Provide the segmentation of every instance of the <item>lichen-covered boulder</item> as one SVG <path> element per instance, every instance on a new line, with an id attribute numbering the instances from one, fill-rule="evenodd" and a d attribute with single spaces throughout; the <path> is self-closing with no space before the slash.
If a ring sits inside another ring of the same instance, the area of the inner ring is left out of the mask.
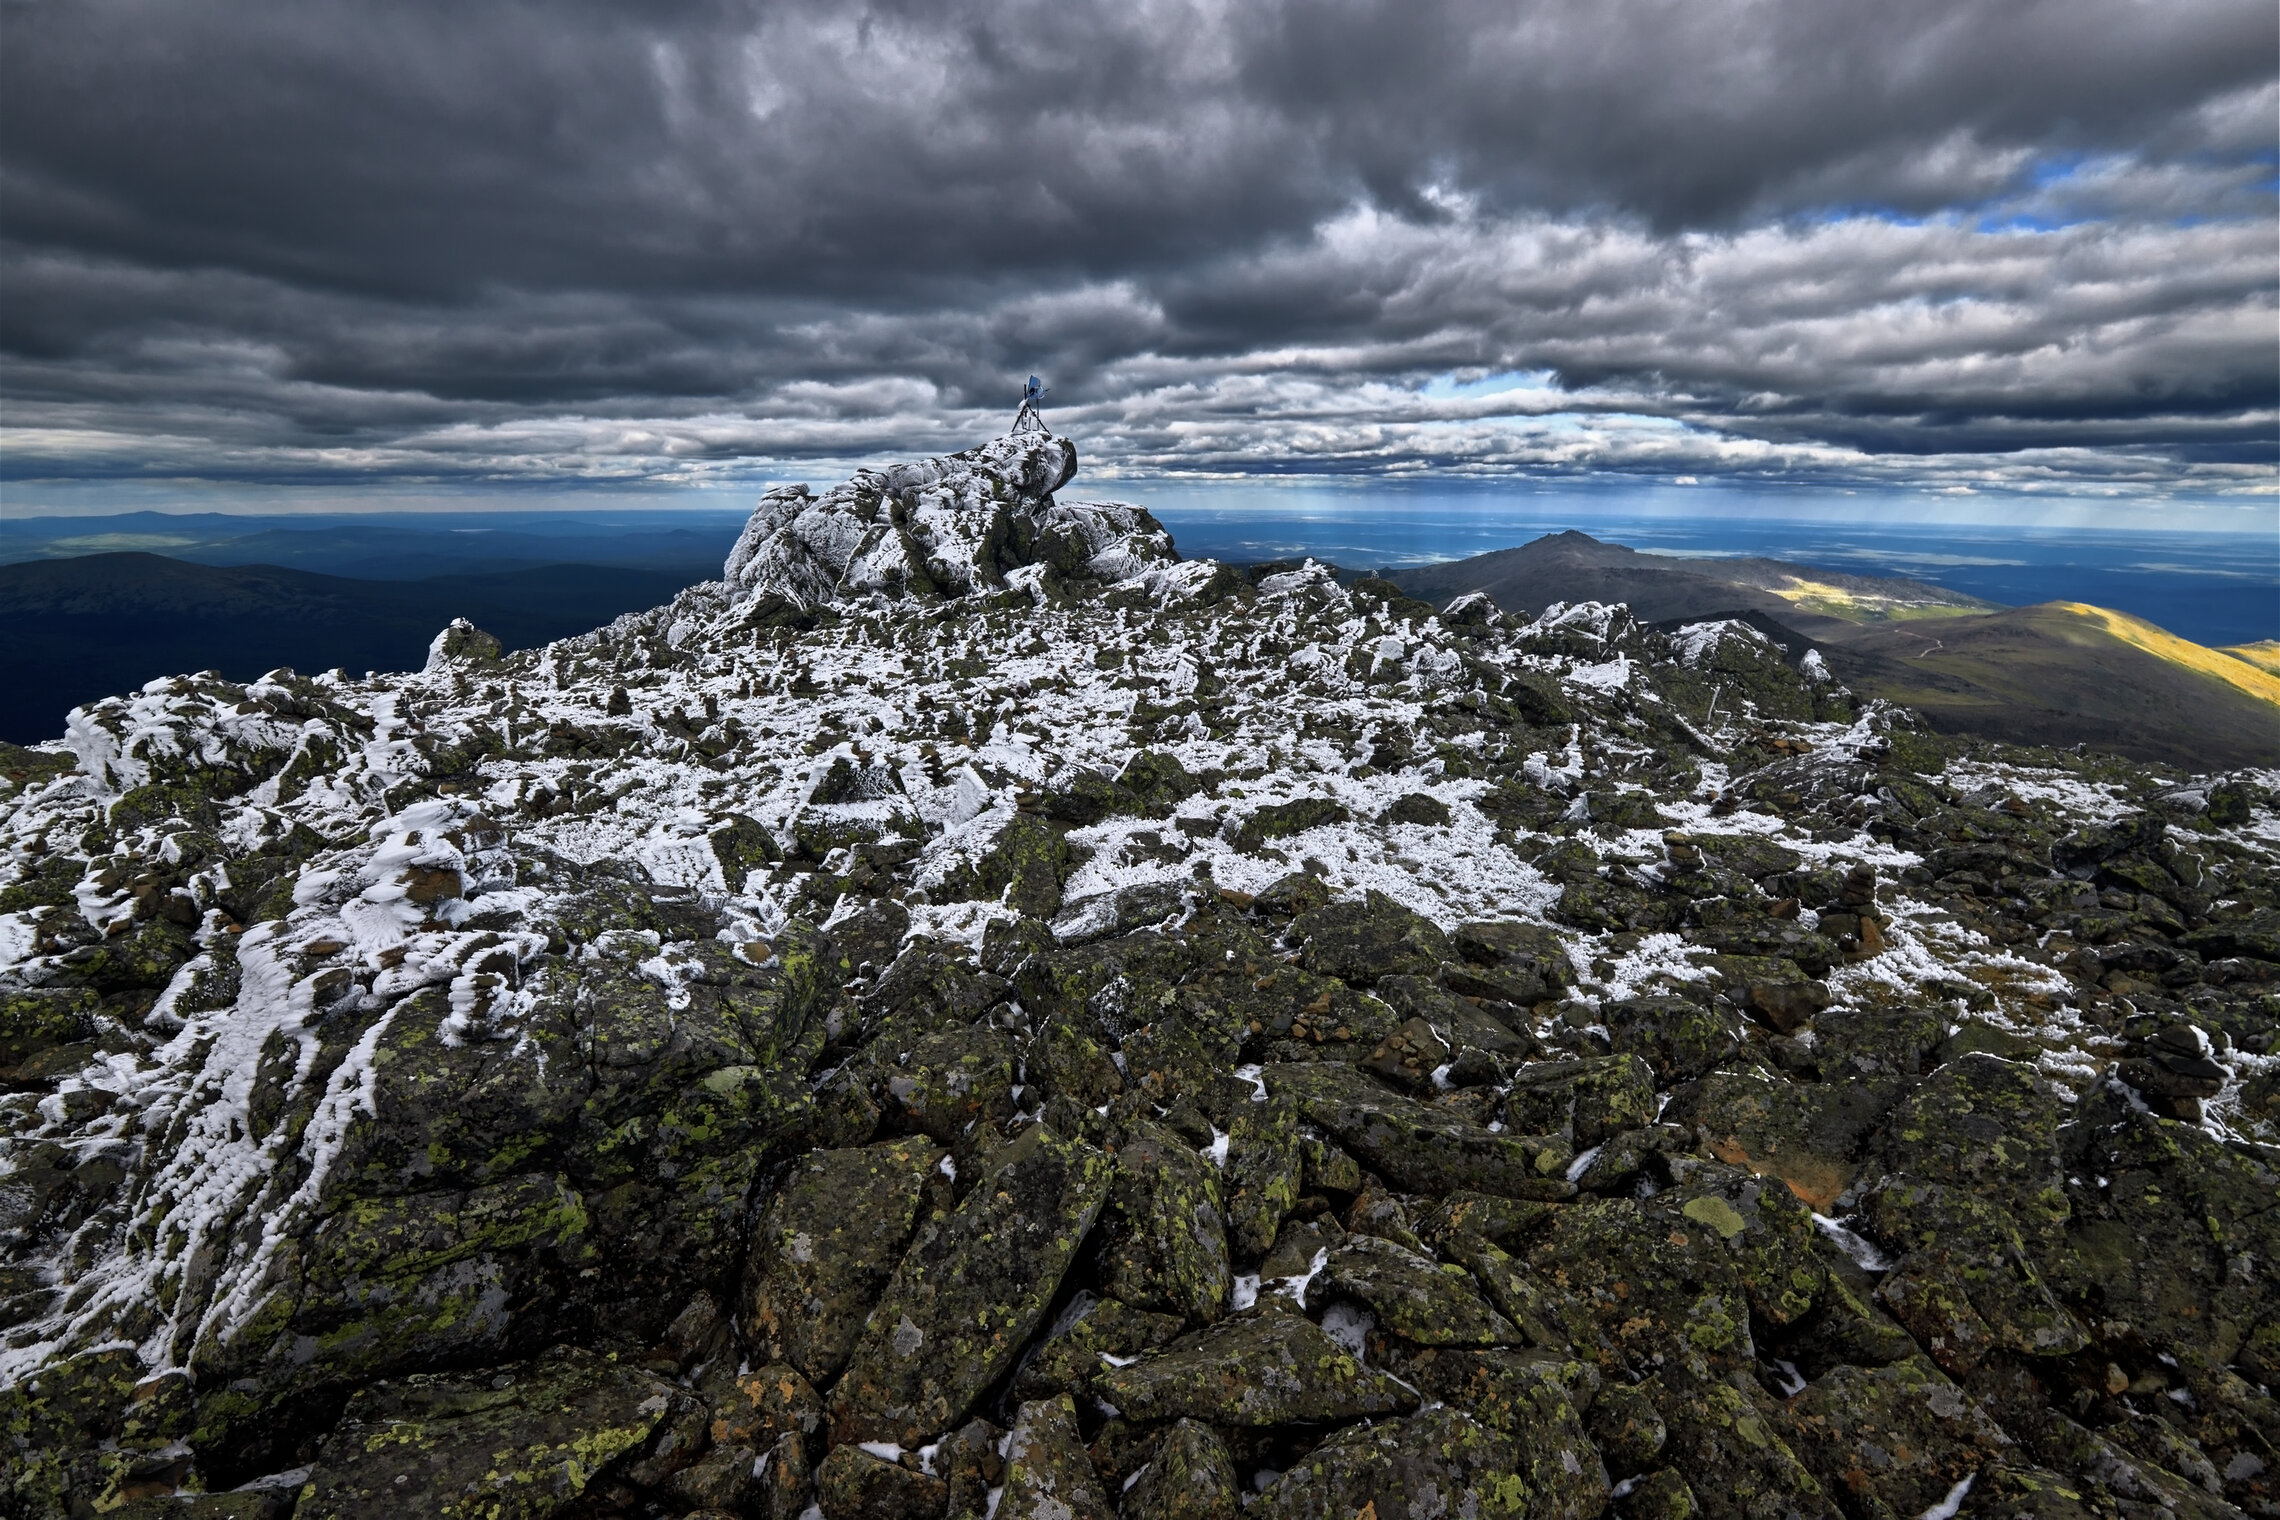
<path id="1" fill-rule="evenodd" d="M 744 1330 L 770 1359 L 790 1364 L 812 1381 L 828 1382 L 847 1364 L 871 1307 L 906 1248 L 939 1173 L 943 1151 L 924 1137 L 908 1137 L 871 1146 L 811 1153 L 797 1164 L 756 1228 L 746 1274 Z"/>
<path id="2" fill-rule="evenodd" d="M 1255 1510 L 1268 1520 L 1309 1520 L 1328 1515 L 1457 1515 L 1482 1520 L 1520 1520 L 1530 1514 L 1530 1488 L 1519 1472 L 1521 1461 L 1514 1441 L 1445 1406 L 1394 1422 L 1354 1427 L 1331 1437 L 1286 1471 L 1261 1495 Z"/>
<path id="3" fill-rule="evenodd" d="M 1434 1350 L 1412 1360 L 1408 1370 L 1431 1396 L 1512 1440 L 1531 1493 L 1529 1514 L 1547 1520 L 1591 1520 L 1605 1511 L 1611 1490 L 1607 1469 L 1595 1444 L 1597 1425 L 1587 1430 L 1581 1411 L 1603 1396 L 1599 1374 L 1587 1364 L 1546 1359 L 1505 1350 L 1450 1350 Z"/>
<path id="4" fill-rule="evenodd" d="M 1780 1180 L 1814 1209 L 1827 1212 L 1860 1176 L 1859 1152 L 1889 1105 L 1889 1097 L 1862 1083 L 1788 1084 L 1763 1071 L 1715 1071 L 1675 1091 L 1661 1118 L 1685 1127 L 1719 1160 Z"/>
<path id="5" fill-rule="evenodd" d="M 1809 1311 L 1827 1280 L 1809 1211 L 1785 1188 L 1715 1164 L 1702 1166 L 1695 1180 L 1644 1200 L 1616 1199 L 1579 1203 L 1562 1211 L 1531 1244 L 1526 1258 L 1534 1272 L 1563 1291 L 1562 1302 L 1588 1314 L 1590 1323 L 1571 1326 L 1578 1350 L 1603 1340 L 1620 1363 L 1641 1372 L 1679 1362 L 1705 1375 L 1745 1369 L 1755 1361 L 1752 1317 L 1780 1326 L 1798 1321 Z"/>
<path id="6" fill-rule="evenodd" d="M 1660 1454 L 1667 1437 L 1667 1427 L 1652 1399 L 1635 1385 L 1613 1382 L 1604 1385 L 1591 1403 L 1586 1419 L 1588 1432 L 1608 1474 L 1618 1480 L 1635 1477 L 1649 1469 Z"/>
<path id="7" fill-rule="evenodd" d="M 603 1474 L 638 1457 L 686 1396 L 656 1377 L 588 1353 L 564 1349 L 533 1362 L 472 1374 L 424 1374 L 371 1385 L 354 1395 L 341 1424 L 322 1444 L 296 1513 L 326 1520 L 372 1520 L 409 1514 L 511 1520 L 562 1513 L 578 1502 Z"/>
<path id="8" fill-rule="evenodd" d="M 1532 1134 L 1567 1133 L 1578 1150 L 1602 1144 L 1618 1132 L 1654 1122 L 1657 1106 L 1653 1068 L 1634 1054 L 1536 1063 L 1516 1073 L 1505 1100 L 1506 1121 L 1513 1129 Z"/>
<path id="9" fill-rule="evenodd" d="M 1521 1334 L 1483 1300 L 1464 1267 L 1437 1263 L 1392 1241 L 1356 1234 L 1332 1250 L 1308 1287 L 1309 1306 L 1344 1297 L 1366 1305 L 1380 1327 L 1422 1346 L 1479 1346 L 1515 1343 Z"/>
<path id="10" fill-rule="evenodd" d="M 1335 902 L 1301 915 L 1292 925 L 1292 935 L 1303 941 L 1306 968 L 1357 985 L 1368 985 L 1383 976 L 1429 974 L 1450 955 L 1447 937 L 1431 921 L 1375 890 L 1358 902 Z"/>
<path id="11" fill-rule="evenodd" d="M 1123 1520 L 1234 1520 L 1239 1510 L 1238 1474 L 1225 1444 L 1209 1426 L 1190 1419 L 1180 1419 L 1165 1434 L 1147 1463 L 1130 1480 L 1119 1507 Z"/>
<path id="12" fill-rule="evenodd" d="M 901 1120 L 963 1156 L 971 1155 L 988 1130 L 1011 1116 L 1020 1054 L 1013 1039 L 1004 1031 L 985 1024 L 925 1036 L 902 1055 L 898 1064 L 880 1070 L 885 1095 L 900 1111 Z"/>
<path id="13" fill-rule="evenodd" d="M 1261 1094 L 1237 1107 L 1231 1127 L 1222 1188 L 1227 1233 L 1235 1256 L 1255 1260 L 1268 1252 L 1282 1223 L 1298 1201 L 1304 1181 L 1304 1156 L 1296 1107 L 1286 1101 L 1271 1101 Z"/>
<path id="14" fill-rule="evenodd" d="M 1739 1031 L 1732 1017 L 1688 999 L 1667 995 L 1614 1001 L 1601 1011 L 1617 1053 L 1639 1055 L 1653 1066 L 1665 1085 L 1701 1075 L 1734 1054 L 1740 1044 Z"/>
<path id="15" fill-rule="evenodd" d="M 995 1514 L 1007 1520 L 1111 1520 L 1116 1513 L 1087 1454 L 1079 1429 L 1072 1400 L 1066 1395 L 1028 1402 L 1019 1407 L 1007 1445 L 1003 1492 Z"/>
<path id="16" fill-rule="evenodd" d="M 1331 1423 L 1414 1409 L 1418 1397 L 1391 1377 L 1367 1367 L 1310 1320 L 1285 1308 L 1262 1305 L 1260 1309 L 1191 1335 L 1099 1379 L 1097 1393 L 1135 1421 L 1164 1421 L 1187 1418 L 1218 1426 L 1264 1427 L 1293 1422 Z"/>
<path id="17" fill-rule="evenodd" d="M 1287 1094 L 1311 1120 L 1320 1125 L 1365 1164 L 1408 1190 L 1440 1196 L 1461 1189 L 1523 1197 L 1567 1191 L 1559 1176 L 1571 1153 L 1568 1146 L 1541 1138 L 1492 1131 L 1449 1108 L 1426 1104 L 1386 1089 L 1364 1073 L 1332 1064 L 1270 1066 L 1265 1079 L 1274 1093 Z"/>
<path id="18" fill-rule="evenodd" d="M 1780 1424 L 1789 1445 L 1841 1503 L 1863 1513 L 1913 1517 L 1942 1502 L 1956 1485 L 2003 1456 L 2012 1441 L 1978 1403 L 1921 1357 L 1872 1370 L 1841 1365 L 1810 1385 L 1783 1410 Z"/>
<path id="19" fill-rule="evenodd" d="M 818 1507 L 827 1520 L 940 1520 L 947 1502 L 947 1484 L 915 1466 L 852 1443 L 835 1446 L 815 1471 L 815 1489 Z"/>
<path id="20" fill-rule="evenodd" d="M 1094 1382 L 1106 1372 L 1176 1338 L 1189 1327 L 1178 1315 L 1151 1312 L 1081 1290 L 1059 1317 L 1047 1338 L 1035 1345 L 1015 1376 L 1012 1391 L 1016 1399 L 1029 1400 L 1070 1392 L 1088 1395 Z"/>
<path id="21" fill-rule="evenodd" d="M 1939 1068 L 1887 1117 L 1880 1144 L 1890 1172 L 1868 1198 L 1868 1219 L 1878 1239 L 1901 1254 L 1897 1270 L 1879 1288 L 1879 1297 L 1943 1368 L 1958 1374 L 1976 1367 L 1997 1347 L 2028 1356 L 2069 1356 L 2088 1341 L 2083 1326 L 2051 1293 L 2042 1266 L 2057 1257 L 2070 1208 L 2056 1146 L 2058 1104 L 2033 1067 L 1973 1053 Z"/>
<path id="22" fill-rule="evenodd" d="M 1209 1159 L 1173 1131 L 1153 1121 L 1135 1120 L 1117 1152 L 1115 1176 L 1100 1245 L 1102 1286 L 1109 1295 L 1135 1307 L 1175 1313 L 1198 1325 L 1213 1323 L 1223 1311 L 1232 1280 L 1226 1236 L 1220 1213 L 1220 1175 Z"/>
<path id="23" fill-rule="evenodd" d="M 1665 1472 L 1683 1476 L 1684 1483 L 1656 1485 L 1665 1493 L 1686 1489 L 1693 1513 L 1707 1520 L 1834 1520 L 1841 1513 L 1824 1488 L 1780 1434 L 1778 1423 L 1763 1406 L 1763 1396 L 1723 1382 L 1709 1382 L 1676 1393 L 1650 1381 L 1655 1403 L 1664 1410 L 1669 1433 L 1662 1457 Z"/>
<path id="24" fill-rule="evenodd" d="M 1041 1126 L 1032 1126 L 1000 1152 L 954 1212 L 925 1224 L 883 1292 L 830 1403 L 837 1441 L 881 1440 L 914 1447 L 965 1420 L 979 1396 L 1011 1367 L 1042 1320 L 1105 1198 L 1112 1175 L 1111 1159 L 1090 1145 L 1057 1137 Z"/>

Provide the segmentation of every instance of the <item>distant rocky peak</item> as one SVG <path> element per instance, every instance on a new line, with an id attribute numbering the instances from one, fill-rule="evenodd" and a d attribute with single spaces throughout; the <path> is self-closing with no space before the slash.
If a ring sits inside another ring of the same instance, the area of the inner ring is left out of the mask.
<path id="1" fill-rule="evenodd" d="M 1061 503 L 1053 495 L 1074 476 L 1078 463 L 1074 445 L 1033 424 L 956 454 L 861 471 L 819 496 L 804 485 L 781 487 L 763 497 L 724 565 L 724 579 L 747 605 L 770 597 L 804 610 L 852 597 L 887 596 L 956 597 L 1060 579 L 1120 583 L 1178 559 L 1169 534 L 1143 508 L 1115 503 Z"/>

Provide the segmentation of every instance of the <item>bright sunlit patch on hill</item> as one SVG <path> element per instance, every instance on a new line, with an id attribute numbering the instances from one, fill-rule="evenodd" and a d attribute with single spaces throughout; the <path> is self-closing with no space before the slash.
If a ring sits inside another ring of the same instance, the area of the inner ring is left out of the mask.
<path id="1" fill-rule="evenodd" d="M 2097 624 L 2111 636 L 2162 659 L 2219 680 L 2265 702 L 2280 706 L 2280 676 L 2232 655 L 2181 639 L 2150 623 L 2127 614 L 2082 603 L 2062 602 L 2053 604 L 2059 609 Z M 2253 648 L 2272 650 L 2276 647 L 2269 641 Z"/>
<path id="2" fill-rule="evenodd" d="M 2246 644 L 2225 647 L 2220 651 L 2275 675 L 2280 675 L 2280 640 L 2262 640 Z"/>

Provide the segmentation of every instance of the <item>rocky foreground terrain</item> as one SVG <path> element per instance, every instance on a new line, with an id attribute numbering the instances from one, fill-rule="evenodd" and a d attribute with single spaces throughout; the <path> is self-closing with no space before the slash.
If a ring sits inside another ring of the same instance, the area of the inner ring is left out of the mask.
<path id="1" fill-rule="evenodd" d="M 972 451 L 764 500 L 718 583 L 521 656 L 458 624 L 417 674 L 170 678 L 75 713 L 63 744 L 6 753 L 0 889 L 0 1457 L 9 1514 L 207 1517 L 741 1515 L 780 1520 L 1213 1520 L 2280 1514 L 2280 1059 L 2280 771 L 2190 777 L 2096 757 L 1937 739 L 1740 622 L 1646 630 L 1621 606 L 1561 604 L 1525 622 L 1474 596 L 1440 609 L 1318 567 L 1185 563 L 1143 510 L 1057 500 L 1076 467 L 1067 442 L 1026 430 Z"/>

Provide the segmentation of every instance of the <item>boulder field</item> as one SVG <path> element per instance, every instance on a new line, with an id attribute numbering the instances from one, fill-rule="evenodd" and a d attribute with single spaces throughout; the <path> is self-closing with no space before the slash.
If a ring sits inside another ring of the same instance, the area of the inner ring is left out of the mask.
<path id="1" fill-rule="evenodd" d="M 1477 595 L 1438 608 L 1320 565 L 1187 562 L 1142 508 L 1064 500 L 1074 445 L 1028 429 L 967 452 L 768 496 L 717 580 L 584 636 L 517 654 L 456 623 L 413 674 L 179 675 L 74 712 L 62 741 L 0 758 L 0 1513 L 42 1517 L 751 1516 L 774 1520 L 1289 1520 L 2280 1515 L 2280 771 L 2190 775 L 2098 756 L 1940 739 L 1739 621 L 1656 631 L 1596 602 L 1516 620 Z"/>

